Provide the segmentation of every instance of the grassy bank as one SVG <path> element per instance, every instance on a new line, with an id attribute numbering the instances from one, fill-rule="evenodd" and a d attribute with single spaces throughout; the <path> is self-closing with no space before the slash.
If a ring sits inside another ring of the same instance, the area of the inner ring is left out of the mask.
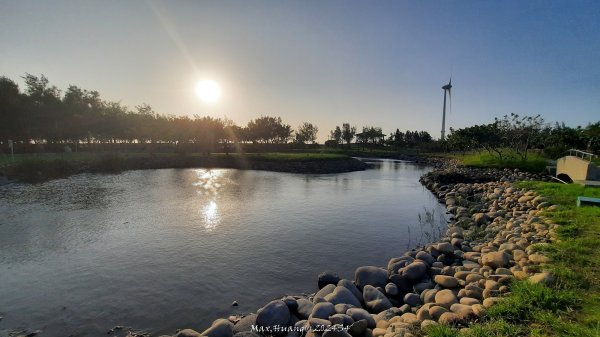
<path id="1" fill-rule="evenodd" d="M 561 226 L 558 232 L 559 240 L 554 244 L 535 247 L 548 253 L 553 260 L 544 267 L 555 276 L 555 282 L 550 286 L 536 285 L 523 281 L 514 282 L 511 286 L 511 294 L 500 303 L 489 309 L 482 320 L 465 329 L 443 326 L 432 327 L 428 332 L 428 337 L 463 336 L 467 337 L 492 336 L 600 336 L 600 249 L 600 207 L 576 207 L 576 196 L 600 197 L 600 189 L 586 188 L 576 185 L 536 182 L 521 182 L 518 187 L 530 189 L 547 198 L 549 202 L 558 206 L 555 210 L 546 211 L 544 215 Z"/>
<path id="2" fill-rule="evenodd" d="M 0 163 L 0 171 L 10 179 L 31 182 L 48 180 L 85 172 L 101 172 L 108 173 L 138 169 L 185 168 L 203 167 L 208 168 L 230 168 L 268 170 L 286 172 L 309 173 L 328 173 L 345 172 L 364 169 L 364 164 L 344 154 L 328 153 L 270 153 L 228 154 L 220 153 L 208 155 L 198 154 L 172 154 L 112 153 L 63 153 L 59 154 L 23 155 L 16 156 L 14 161 L 6 156 Z"/>
<path id="3" fill-rule="evenodd" d="M 524 171 L 536 173 L 542 172 L 549 165 L 547 159 L 536 153 L 531 153 L 526 160 L 520 160 L 517 156 L 508 154 L 506 158 L 501 159 L 486 152 L 473 152 L 475 153 L 451 154 L 450 157 L 460 160 L 465 166 L 470 167 L 492 168 L 505 169 L 503 168 L 518 169 Z"/>

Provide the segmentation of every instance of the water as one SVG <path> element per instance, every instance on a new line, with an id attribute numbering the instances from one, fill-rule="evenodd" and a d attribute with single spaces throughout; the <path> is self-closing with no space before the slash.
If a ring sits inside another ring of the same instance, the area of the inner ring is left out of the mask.
<path id="1" fill-rule="evenodd" d="M 150 331 L 155 335 L 174 333 L 177 328 L 191 328 L 202 331 L 216 318 L 253 311 L 270 300 L 282 295 L 316 291 L 317 274 L 328 269 L 352 280 L 354 269 L 362 265 L 386 265 L 388 258 L 402 254 L 423 235 L 418 218 L 426 210 L 435 212 L 436 221 L 445 211 L 417 180 L 427 169 L 403 162 L 381 161 L 368 171 L 326 175 L 289 174 L 259 171 L 176 169 L 132 171 L 114 175 L 83 174 L 35 185 L 12 184 L 0 187 L 0 314 L 0 337 L 20 329 L 42 330 L 41 336 L 101 336 L 117 324 Z M 232 308 L 234 299 L 241 305 Z"/>

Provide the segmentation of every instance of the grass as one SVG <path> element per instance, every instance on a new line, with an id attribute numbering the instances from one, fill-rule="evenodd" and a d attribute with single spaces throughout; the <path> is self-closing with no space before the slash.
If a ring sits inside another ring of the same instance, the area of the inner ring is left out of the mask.
<path id="1" fill-rule="evenodd" d="M 487 152 L 473 152 L 475 153 L 455 154 L 451 157 L 461 160 L 463 164 L 468 167 L 495 168 L 504 169 L 502 168 L 519 169 L 523 171 L 538 173 L 544 171 L 548 163 L 547 159 L 535 153 L 530 153 L 526 161 L 519 159 L 514 155 L 508 154 L 507 158 L 501 160 L 497 157 Z"/>
<path id="2" fill-rule="evenodd" d="M 482 321 L 471 325 L 468 330 L 461 330 L 451 327 L 440 327 L 426 334 L 433 337 L 454 336 L 507 336 L 600 336 L 600 207 L 576 207 L 576 196 L 600 197 L 600 188 L 586 188 L 582 186 L 540 182 L 520 182 L 517 187 L 530 189 L 547 198 L 549 202 L 559 206 L 556 210 L 546 211 L 545 215 L 560 226 L 558 231 L 559 239 L 556 243 L 536 246 L 536 250 L 545 251 L 553 260 L 546 268 L 555 275 L 556 281 L 553 286 L 535 285 L 524 281 L 514 282 L 511 286 L 511 295 L 487 311 Z"/>

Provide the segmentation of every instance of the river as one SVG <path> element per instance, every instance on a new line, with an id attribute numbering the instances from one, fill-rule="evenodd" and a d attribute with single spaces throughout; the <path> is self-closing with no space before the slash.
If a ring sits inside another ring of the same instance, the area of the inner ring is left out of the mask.
<path id="1" fill-rule="evenodd" d="M 202 331 L 216 318 L 232 314 L 253 312 L 271 299 L 287 294 L 299 294 L 317 291 L 317 275 L 324 270 L 337 272 L 340 276 L 352 279 L 355 268 L 364 265 L 387 265 L 387 260 L 426 240 L 445 225 L 444 209 L 417 180 L 429 168 L 399 161 L 384 160 L 374 162 L 374 169 L 340 174 L 312 175 L 226 169 L 173 169 L 128 171 L 118 174 L 82 174 L 38 184 L 11 184 L 0 187 L 0 318 L 0 337 L 8 336 L 11 332 L 41 330 L 40 336 L 101 336 L 117 324 L 148 331 L 154 335 L 173 334 L 177 328 L 191 328 Z M 431 211 L 433 221 L 425 221 Z"/>

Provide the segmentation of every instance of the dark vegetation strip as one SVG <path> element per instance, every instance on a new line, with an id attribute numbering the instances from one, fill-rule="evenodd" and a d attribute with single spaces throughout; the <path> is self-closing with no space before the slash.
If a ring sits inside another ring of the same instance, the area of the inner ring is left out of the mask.
<path id="1" fill-rule="evenodd" d="M 99 155 L 82 155 L 74 154 L 57 156 L 23 157 L 13 163 L 6 163 L 1 167 L 2 171 L 9 179 L 29 182 L 33 182 L 66 177 L 75 174 L 87 172 L 100 173 L 114 173 L 127 170 L 146 169 L 179 168 L 227 168 L 265 170 L 298 173 L 333 173 L 363 170 L 367 167 L 365 163 L 345 155 L 335 154 L 301 153 L 272 153 L 250 154 L 214 154 L 210 156 L 200 155 L 155 154 L 152 155 L 107 153 Z"/>

